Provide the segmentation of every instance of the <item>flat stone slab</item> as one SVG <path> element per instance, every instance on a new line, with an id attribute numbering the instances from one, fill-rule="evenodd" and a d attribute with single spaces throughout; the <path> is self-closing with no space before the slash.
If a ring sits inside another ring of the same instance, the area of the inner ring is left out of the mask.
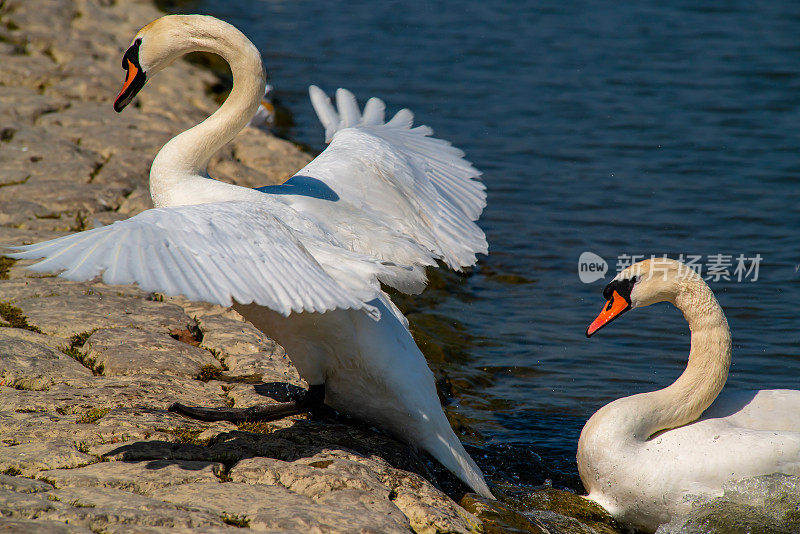
<path id="1" fill-rule="evenodd" d="M 161 409 L 165 410 L 173 402 L 214 406 L 225 406 L 223 385 L 218 382 L 208 383 L 191 379 L 166 375 L 136 375 L 115 377 L 95 376 L 69 380 L 62 383 L 55 383 L 46 391 L 37 392 L 0 387 L 0 409 L 10 410 L 49 411 L 58 410 L 68 413 L 84 412 L 94 408 L 139 407 Z"/>
<path id="2" fill-rule="evenodd" d="M 114 294 L 94 292 L 90 291 L 77 299 L 70 295 L 56 295 L 17 301 L 13 304 L 21 309 L 30 324 L 35 325 L 47 334 L 64 337 L 103 328 L 126 327 L 151 330 L 167 334 L 174 329 L 184 329 L 193 322 L 178 306 L 166 303 L 131 298 Z M 73 317 L 73 322 L 67 319 Z"/>
<path id="3" fill-rule="evenodd" d="M 119 375 L 123 376 L 141 374 L 164 374 L 191 378 L 196 377 L 204 366 L 212 366 L 219 367 L 220 363 L 206 350 L 178 341 L 167 335 L 135 328 L 125 327 L 98 330 L 88 338 L 83 348 L 87 356 L 103 367 L 103 374 L 109 376 Z"/>
<path id="4" fill-rule="evenodd" d="M 249 522 L 251 528 L 272 531 L 299 532 L 314 528 L 333 531 L 344 522 L 349 523 L 352 532 L 409 532 L 409 524 L 404 515 L 397 509 L 387 511 L 378 506 L 364 507 L 340 506 L 335 503 L 324 503 L 295 493 L 280 485 L 252 485 L 244 483 L 229 482 L 224 484 L 212 484 L 206 483 L 188 484 L 155 492 L 153 496 L 184 506 L 199 506 L 221 515 L 236 516 Z M 375 504 L 368 497 L 369 504 Z"/>
<path id="5" fill-rule="evenodd" d="M 262 484 L 278 484 L 296 493 L 306 496 L 320 504 L 325 503 L 337 509 L 362 510 L 356 514 L 362 517 L 368 517 L 372 511 L 379 511 L 382 517 L 398 518 L 397 510 L 401 512 L 404 519 L 395 525 L 407 522 L 415 532 L 438 532 L 442 531 L 465 533 L 472 532 L 480 522 L 475 516 L 459 507 L 447 506 L 448 497 L 432 487 L 421 476 L 393 468 L 384 461 L 342 451 L 329 451 L 291 463 L 269 458 L 253 458 L 240 461 L 230 471 L 229 475 L 233 481 Z"/>
<path id="6" fill-rule="evenodd" d="M 45 390 L 58 381 L 71 378 L 83 378 L 91 376 L 92 372 L 68 355 L 49 346 L 51 338 L 32 332 L 15 328 L 0 328 L 0 386 L 9 386 L 17 389 L 38 390 Z"/>
<path id="7" fill-rule="evenodd" d="M 189 504 L 182 506 L 176 506 L 161 499 L 151 498 L 121 490 L 106 488 L 81 487 L 79 488 L 65 488 L 53 490 L 49 495 L 70 506 L 57 511 L 45 514 L 48 518 L 89 526 L 95 531 L 104 531 L 108 525 L 119 524 L 134 526 L 156 527 L 164 531 L 179 528 L 192 529 L 200 527 L 213 527 L 224 528 L 225 524 L 221 518 L 221 514 L 210 512 L 202 507 Z"/>
<path id="8" fill-rule="evenodd" d="M 108 488 L 71 488 L 55 489 L 48 484 L 49 491 L 30 495 L 21 495 L 0 489 L 0 507 L 4 514 L 14 515 L 18 524 L 9 522 L 9 527 L 27 533 L 40 532 L 36 524 L 43 519 L 43 524 L 54 532 L 90 532 L 107 531 L 107 527 L 126 526 L 132 532 L 141 532 L 151 528 L 158 532 L 172 532 L 176 529 L 200 529 L 227 530 L 221 515 L 198 507 L 180 506 L 120 490 Z M 21 518 L 35 515 L 37 523 Z M 0 532 L 6 532 L 4 523 L 0 522 Z M 59 531 L 59 525 L 65 529 Z"/>
<path id="9" fill-rule="evenodd" d="M 74 525 L 65 524 L 64 522 L 47 520 L 34 520 L 0 517 L 0 532 L 7 534 L 93 534 L 91 530 L 87 528 Z"/>
<path id="10" fill-rule="evenodd" d="M 0 447 L 0 471 L 7 471 L 13 469 L 26 475 L 33 476 L 42 470 L 62 468 L 74 468 L 97 461 L 93 456 L 80 452 L 73 441 L 44 441 L 42 442 L 34 442 L 4 447 Z"/>
<path id="11" fill-rule="evenodd" d="M 219 475 L 224 471 L 221 463 L 177 460 L 158 460 L 145 462 L 105 462 L 74 469 L 61 469 L 45 471 L 40 474 L 59 488 L 68 487 L 99 487 L 114 488 L 144 495 L 148 495 L 155 490 L 170 486 L 198 482 L 219 482 Z"/>
<path id="12" fill-rule="evenodd" d="M 52 485 L 40 481 L 14 476 L 0 474 L 0 488 L 18 493 L 37 493 L 49 491 L 53 489 Z"/>
<path id="13" fill-rule="evenodd" d="M 90 408 L 67 413 L 40 411 L 0 411 L 0 442 L 7 446 L 12 446 L 28 443 L 43 443 L 56 441 L 71 443 L 92 455 L 99 455 L 124 443 L 145 439 L 163 440 L 168 441 L 174 438 L 175 432 L 195 431 L 199 433 L 208 428 L 168 412 L 153 410 L 153 417 L 137 417 L 136 413 L 148 409 L 120 408 L 111 410 L 107 409 Z M 210 428 L 220 428 L 221 423 Z"/>

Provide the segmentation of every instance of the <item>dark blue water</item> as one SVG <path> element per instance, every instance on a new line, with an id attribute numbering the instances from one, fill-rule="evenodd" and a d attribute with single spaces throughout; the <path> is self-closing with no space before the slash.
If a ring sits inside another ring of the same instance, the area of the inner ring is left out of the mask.
<path id="1" fill-rule="evenodd" d="M 296 115 L 291 137 L 322 149 L 323 133 L 307 100 L 306 86 L 314 82 L 331 93 L 339 86 L 350 88 L 363 102 L 372 95 L 385 99 L 390 111 L 409 106 L 419 119 L 461 148 L 484 173 L 490 202 L 481 221 L 492 250 L 470 277 L 421 301 L 422 311 L 464 327 L 438 339 L 447 351 L 432 364 L 439 375 L 449 377 L 456 403 L 447 408 L 480 434 L 489 451 L 520 445 L 572 470 L 577 439 L 584 421 L 603 404 L 621 396 L 665 386 L 679 375 L 689 350 L 688 330 L 679 312 L 665 304 L 633 311 L 588 341 L 583 333 L 603 305 L 601 281 L 583 285 L 576 274 L 579 254 L 592 250 L 614 264 L 620 254 L 700 254 L 762 255 L 758 281 L 710 283 L 728 316 L 734 339 L 734 360 L 727 388 L 800 388 L 800 273 L 800 21 L 800 4 L 793 2 L 720 2 L 701 8 L 694 2 L 639 1 L 634 3 L 562 2 L 440 1 L 432 4 L 361 1 L 200 0 L 180 4 L 183 12 L 209 12 L 238 26 L 260 48 L 279 96 Z"/>

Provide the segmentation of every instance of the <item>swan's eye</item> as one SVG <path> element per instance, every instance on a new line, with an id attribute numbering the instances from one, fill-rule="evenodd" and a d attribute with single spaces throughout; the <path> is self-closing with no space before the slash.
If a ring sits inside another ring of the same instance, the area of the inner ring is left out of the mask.
<path id="1" fill-rule="evenodd" d="M 128 69 L 128 61 L 134 65 L 138 68 L 139 66 L 139 48 L 143 39 L 137 38 L 132 44 L 126 51 L 123 56 L 122 63 L 122 69 Z"/>
<path id="2" fill-rule="evenodd" d="M 633 286 L 639 279 L 639 275 L 635 275 L 630 278 L 617 280 L 613 280 L 604 288 L 603 295 L 605 299 L 612 301 L 614 297 L 614 291 L 618 292 L 624 299 L 630 302 L 630 296 Z"/>
<path id="3" fill-rule="evenodd" d="M 610 283 L 604 288 L 603 292 L 603 296 L 606 300 L 610 300 L 612 297 L 615 281 L 613 281 Z"/>

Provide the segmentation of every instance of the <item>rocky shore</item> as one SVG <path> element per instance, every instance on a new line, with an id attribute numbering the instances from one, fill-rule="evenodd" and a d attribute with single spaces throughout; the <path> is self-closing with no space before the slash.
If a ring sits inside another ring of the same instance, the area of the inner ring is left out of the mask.
<path id="1" fill-rule="evenodd" d="M 595 510 L 587 517 L 551 506 L 545 491 L 534 515 L 525 516 L 468 495 L 457 505 L 463 491 L 434 463 L 376 431 L 335 417 L 295 417 L 269 424 L 198 423 L 166 411 L 169 403 L 240 406 L 282 400 L 304 385 L 282 349 L 229 309 L 141 291 L 134 287 L 70 282 L 25 271 L 23 263 L 0 258 L 0 529 L 4 532 L 215 532 L 243 528 L 271 532 L 500 532 L 612 532 L 607 519 Z M 121 115 L 110 106 L 124 79 L 119 60 L 137 29 L 162 14 L 148 1 L 80 0 L 0 0 L 0 244 L 30 243 L 130 217 L 150 206 L 147 180 L 150 162 L 160 146 L 176 133 L 203 119 L 216 105 L 208 93 L 217 80 L 209 73 L 183 61 L 163 71 Z M 292 144 L 254 129 L 247 129 L 210 162 L 212 176 L 250 186 L 280 183 L 311 159 Z"/>

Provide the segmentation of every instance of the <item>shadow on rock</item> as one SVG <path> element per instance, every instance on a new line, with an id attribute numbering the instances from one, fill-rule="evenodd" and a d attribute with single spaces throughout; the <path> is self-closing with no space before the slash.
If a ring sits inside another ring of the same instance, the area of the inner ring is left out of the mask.
<path id="1" fill-rule="evenodd" d="M 288 462 L 341 453 L 362 458 L 371 463 L 382 459 L 388 466 L 420 475 L 457 501 L 469 490 L 456 478 L 431 458 L 365 425 L 337 414 L 328 408 L 323 408 L 323 413 L 312 419 L 287 419 L 277 422 L 262 423 L 250 422 L 240 425 L 238 430 L 221 432 L 209 439 L 188 438 L 183 442 L 156 440 L 144 440 L 126 444 L 107 452 L 103 457 L 120 461 L 151 461 L 152 469 L 162 469 L 167 460 L 186 468 L 186 462 L 222 463 L 228 471 L 244 459 L 267 458 Z M 255 387 L 261 393 L 281 403 L 302 392 L 302 388 L 282 383 L 267 383 Z"/>

